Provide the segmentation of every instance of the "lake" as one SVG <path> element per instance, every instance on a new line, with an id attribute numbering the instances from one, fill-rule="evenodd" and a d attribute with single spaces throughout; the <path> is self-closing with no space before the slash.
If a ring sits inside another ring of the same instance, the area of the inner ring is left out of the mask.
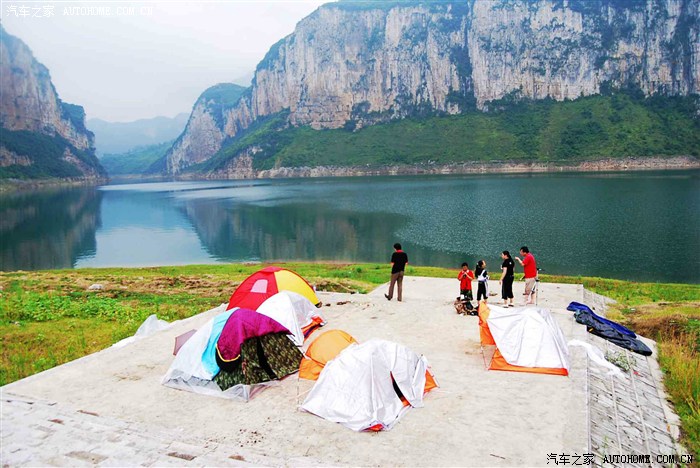
<path id="1" fill-rule="evenodd" d="M 241 262 L 307 261 L 388 262 L 394 242 L 402 242 L 412 264 L 458 268 L 464 260 L 472 266 L 480 259 L 485 259 L 491 272 L 499 271 L 501 250 L 516 254 L 521 245 L 528 245 L 545 273 L 596 276 L 645 281 L 700 283 L 700 171 L 695 171 L 592 174 L 426 176 L 173 182 L 114 184 L 99 187 L 59 188 L 0 195 L 0 267 L 1 271 L 118 266 L 144 266 Z"/>

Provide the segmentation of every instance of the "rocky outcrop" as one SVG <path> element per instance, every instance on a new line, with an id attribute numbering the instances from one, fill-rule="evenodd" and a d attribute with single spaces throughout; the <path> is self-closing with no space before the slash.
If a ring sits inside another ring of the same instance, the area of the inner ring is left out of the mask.
<path id="1" fill-rule="evenodd" d="M 188 166 L 208 160 L 220 149 L 227 135 L 224 128 L 226 112 L 237 103 L 246 88 L 234 84 L 222 83 L 209 88 L 198 98 L 185 128 L 165 157 L 165 166 L 168 173 L 172 174 L 179 173 Z M 155 164 L 156 168 L 163 165 Z"/>
<path id="2" fill-rule="evenodd" d="M 0 167 L 6 167 L 14 165 L 23 166 L 28 166 L 32 164 L 31 158 L 21 155 L 9 150 L 2 146 L 0 146 Z"/>
<path id="3" fill-rule="evenodd" d="M 468 34 L 468 44 L 475 98 L 482 109 L 488 101 L 499 99 L 512 92 L 534 99 L 552 98 L 556 100 L 572 99 L 599 93 L 603 84 L 619 87 L 630 85 L 638 86 L 647 94 L 660 93 L 685 95 L 700 92 L 699 3 L 686 0 L 671 0 L 632 2 L 627 5 L 612 1 L 592 2 L 572 0 L 568 2 L 542 1 L 532 3 L 476 1 L 473 8 L 473 17 Z"/>
<path id="4" fill-rule="evenodd" d="M 342 167 L 332 166 L 300 167 L 289 168 L 285 167 L 255 172 L 255 178 L 297 178 L 408 175 L 487 174 L 517 174 L 563 172 L 613 172 L 659 170 L 677 170 L 700 169 L 700 161 L 696 157 L 686 157 L 658 158 L 634 158 L 600 159 L 575 163 L 557 162 L 474 162 L 447 164 L 429 164 L 382 166 L 346 166 Z M 212 178 L 252 178 L 250 177 L 227 177 L 221 173 L 212 175 Z"/>
<path id="5" fill-rule="evenodd" d="M 206 160 L 212 156 L 218 151 L 225 136 L 222 130 L 217 125 L 211 114 L 207 111 L 206 102 L 199 102 L 194 108 L 186 129 L 167 160 L 167 171 L 170 173 L 177 173 L 187 166 L 201 162 Z"/>
<path id="6" fill-rule="evenodd" d="M 258 173 L 253 169 L 253 163 L 254 155 L 260 151 L 260 148 L 253 146 L 246 149 L 230 160 L 226 163 L 223 169 L 211 172 L 210 178 L 231 179 L 250 179 L 258 177 Z"/>
<path id="7" fill-rule="evenodd" d="M 459 108 L 448 101 L 448 93 L 456 91 L 464 91 L 453 50 L 464 48 L 466 16 L 457 7 L 449 4 L 435 7 L 416 6 L 350 11 L 330 5 L 321 8 L 298 24 L 296 32 L 271 49 L 256 71 L 251 95 L 242 108 L 244 114 L 240 115 L 234 110 L 229 117 L 233 122 L 240 121 L 244 126 L 247 119 L 271 114 L 290 108 L 290 122 L 294 125 L 309 125 L 316 129 L 341 127 L 356 115 L 359 121 L 371 118 L 372 114 L 387 114 L 388 118 L 409 115 L 422 107 L 442 112 L 458 112 Z"/>
<path id="8" fill-rule="evenodd" d="M 650 0 L 638 2 L 571 0 L 471 0 L 464 2 L 404 2 L 374 3 L 340 2 L 325 5 L 298 23 L 296 31 L 273 46 L 257 68 L 252 85 L 238 103 L 225 112 L 220 135 L 216 134 L 203 149 L 182 145 L 171 153 L 171 174 L 217 150 L 262 118 L 285 110 L 290 125 L 322 129 L 343 127 L 353 129 L 407 116 L 453 114 L 476 108 L 487 112 L 490 102 L 511 96 L 541 99 L 566 100 L 599 93 L 605 88 L 637 86 L 646 94 L 686 95 L 700 92 L 700 3 L 690 0 Z M 191 129 L 215 134 L 204 114 L 199 125 L 192 122 Z"/>
<path id="9" fill-rule="evenodd" d="M 85 128 L 85 114 L 82 107 L 61 102 L 51 81 L 48 69 L 34 58 L 29 48 L 19 39 L 8 34 L 0 27 L 0 109 L 0 126 L 3 130 L 3 137 L 0 143 L 0 167 L 16 167 L 21 174 L 21 167 L 46 165 L 47 154 L 62 161 L 60 173 L 55 177 L 88 178 L 100 178 L 106 175 L 94 154 L 94 136 Z M 53 175 L 36 167 L 28 174 L 40 174 L 49 177 Z"/>

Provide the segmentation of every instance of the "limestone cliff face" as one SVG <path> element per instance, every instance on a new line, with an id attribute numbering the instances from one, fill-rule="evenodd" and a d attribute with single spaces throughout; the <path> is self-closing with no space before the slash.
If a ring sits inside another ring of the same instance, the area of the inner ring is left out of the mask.
<path id="1" fill-rule="evenodd" d="M 248 120 L 290 108 L 290 124 L 295 125 L 309 125 L 316 129 L 341 127 L 356 115 L 361 119 L 373 113 L 388 113 L 388 117 L 402 117 L 422 108 L 451 113 L 459 112 L 459 108 L 448 101 L 448 93 L 465 90 L 458 71 L 458 52 L 465 44 L 465 15 L 456 7 L 444 4 L 436 6 L 411 6 L 396 8 L 349 11 L 333 6 L 324 6 L 298 24 L 296 32 L 271 50 L 256 71 L 251 97 L 238 109 L 234 109 L 229 116 L 231 132 Z"/>
<path id="2" fill-rule="evenodd" d="M 185 167 L 205 161 L 210 158 L 220 149 L 227 134 L 224 129 L 226 114 L 229 109 L 238 102 L 245 88 L 234 84 L 222 83 L 207 89 L 198 99 L 183 132 L 166 155 L 165 165 L 167 172 L 172 174 L 181 172 Z"/>
<path id="3" fill-rule="evenodd" d="M 296 31 L 273 46 L 257 68 L 251 88 L 225 114 L 220 136 L 210 139 L 204 153 L 212 154 L 260 118 L 287 110 L 289 125 L 307 125 L 315 129 L 344 127 L 354 129 L 391 119 L 432 114 L 455 114 L 474 107 L 488 111 L 489 102 L 513 94 L 526 98 L 564 100 L 599 93 L 603 86 L 637 86 L 647 93 L 683 94 L 700 93 L 700 2 L 689 0 L 652 0 L 633 2 L 614 0 L 470 0 L 458 3 L 398 2 L 375 4 L 344 2 L 325 5 L 298 23 Z M 170 173 L 202 157 L 202 150 L 183 147 L 171 155 Z M 199 117 L 204 132 L 214 133 L 205 114 Z"/>
<path id="4" fill-rule="evenodd" d="M 172 173 L 180 172 L 184 167 L 201 162 L 211 157 L 218 151 L 225 136 L 222 130 L 217 125 L 212 115 L 208 112 L 206 102 L 198 102 L 193 109 L 189 122 L 184 132 L 167 159 L 167 172 Z"/>
<path id="5" fill-rule="evenodd" d="M 640 87 L 646 94 L 661 93 L 686 95 L 700 92 L 699 2 L 684 0 L 650 0 L 646 2 L 628 2 L 629 8 L 617 8 L 614 1 L 590 2 L 570 0 L 566 2 L 507 3 L 476 1 L 473 7 L 471 26 L 468 33 L 468 48 L 471 59 L 474 94 L 480 107 L 490 100 L 500 99 L 506 94 L 516 91 L 529 98 L 540 99 L 548 97 L 558 100 L 571 99 L 599 93 L 604 82 L 617 86 L 633 84 Z"/>
<path id="6" fill-rule="evenodd" d="M 60 100 L 51 80 L 48 69 L 34 58 L 29 48 L 19 39 L 8 34 L 0 27 L 0 102 L 0 125 L 4 130 L 4 137 L 0 144 L 0 166 L 7 167 L 14 165 L 23 166 L 33 166 L 36 162 L 35 154 L 17 154 L 17 147 L 29 153 L 34 153 L 28 149 L 36 147 L 37 153 L 44 150 L 36 146 L 37 141 L 47 141 L 44 137 L 53 138 L 58 137 L 57 144 L 64 147 L 58 149 L 56 154 L 67 166 L 76 169 L 70 175 L 87 178 L 104 177 L 105 174 L 94 154 L 94 135 L 84 127 L 85 114 L 82 107 L 65 103 Z"/>

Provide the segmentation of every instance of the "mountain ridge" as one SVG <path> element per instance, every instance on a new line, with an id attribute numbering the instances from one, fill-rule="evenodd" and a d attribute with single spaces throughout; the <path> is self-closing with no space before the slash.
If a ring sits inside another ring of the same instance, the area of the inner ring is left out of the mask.
<path id="1" fill-rule="evenodd" d="M 85 127 L 85 112 L 81 106 L 62 102 L 51 80 L 49 70 L 35 59 L 29 47 L 18 38 L 9 34 L 0 25 L 0 86 L 3 91 L 0 96 L 0 179 L 31 179 L 58 178 L 76 180 L 97 180 L 106 178 L 106 173 L 95 156 L 94 135 Z"/>
<path id="2" fill-rule="evenodd" d="M 245 90 L 236 105 L 226 110 L 223 125 L 213 125 L 214 119 L 205 112 L 193 113 L 183 138 L 195 140 L 206 135 L 206 145 L 196 148 L 175 145 L 168 154 L 167 173 L 171 175 L 201 170 L 200 175 L 207 176 L 211 161 L 225 161 L 227 177 L 250 177 L 262 158 L 270 158 L 264 139 L 249 138 L 265 120 L 283 118 L 267 137 L 280 140 L 287 128 L 311 128 L 318 131 L 343 129 L 353 131 L 406 118 L 429 118 L 478 112 L 487 115 L 525 100 L 567 102 L 577 99 L 628 90 L 645 98 L 657 95 L 691 97 L 698 94 L 700 87 L 699 4 L 685 0 L 650 0 L 632 5 L 618 0 L 551 0 L 500 2 L 473 0 L 465 3 L 436 2 L 338 3 L 326 4 L 299 22 L 293 33 L 274 44 L 257 67 L 251 87 Z M 199 136 L 197 121 L 207 122 Z M 585 156 L 602 158 L 610 155 L 592 153 Z M 276 164 L 286 168 L 284 160 L 276 157 Z M 593 118 L 588 127 L 602 126 Z M 688 113 L 684 126 L 695 118 Z M 661 154 L 674 155 L 668 147 Z M 248 138 L 250 145 L 240 146 Z"/>

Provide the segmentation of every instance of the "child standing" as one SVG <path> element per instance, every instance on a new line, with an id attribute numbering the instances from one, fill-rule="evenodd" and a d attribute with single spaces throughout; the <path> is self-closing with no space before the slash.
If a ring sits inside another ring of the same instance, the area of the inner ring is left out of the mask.
<path id="1" fill-rule="evenodd" d="M 477 299 L 477 303 L 481 300 L 487 301 L 488 297 L 488 281 L 489 277 L 486 268 L 486 262 L 483 260 L 479 260 L 476 267 L 475 274 L 478 282 Z"/>
<path id="2" fill-rule="evenodd" d="M 472 286 L 471 282 L 473 281 L 475 277 L 473 272 L 469 268 L 468 263 L 462 263 L 462 268 L 458 274 L 458 279 L 460 282 L 460 299 L 467 301 L 468 304 L 473 299 L 472 290 Z"/>

